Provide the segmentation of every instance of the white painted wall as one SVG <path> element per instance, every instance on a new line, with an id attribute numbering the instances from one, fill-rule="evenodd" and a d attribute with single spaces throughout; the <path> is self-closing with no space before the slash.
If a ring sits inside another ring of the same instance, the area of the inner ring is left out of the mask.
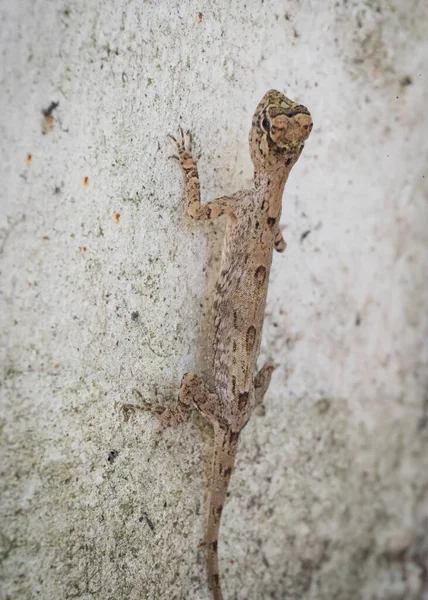
<path id="1" fill-rule="evenodd" d="M 254 108 L 266 90 L 274 87 L 310 107 L 316 126 L 286 188 L 283 214 L 288 250 L 274 259 L 261 360 L 271 356 L 279 364 L 266 403 L 245 429 L 222 528 L 221 563 L 226 599 L 428 599 L 428 547 L 427 256 L 427 9 L 423 2 L 387 0 L 334 3 L 270 0 L 191 2 L 127 0 L 49 2 L 38 0 L 2 0 L 1 9 L 0 307 L 2 367 L 2 557 L 3 599 L 209 599 L 204 570 L 203 532 L 205 483 L 209 462 L 210 428 L 199 419 L 160 435 L 152 417 L 142 414 L 124 423 L 119 405 L 154 394 L 172 399 L 185 370 L 206 368 L 203 357 L 209 311 L 209 291 L 218 260 L 221 228 L 192 223 L 181 214 L 182 178 L 165 137 L 182 125 L 192 130 L 198 150 L 205 199 L 250 186 L 252 171 L 246 138 Z M 40 111 L 56 100 L 53 129 L 43 136 Z"/>

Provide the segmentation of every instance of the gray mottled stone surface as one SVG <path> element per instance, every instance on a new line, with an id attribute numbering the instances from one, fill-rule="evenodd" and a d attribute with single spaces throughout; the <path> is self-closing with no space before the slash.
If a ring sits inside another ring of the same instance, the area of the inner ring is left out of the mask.
<path id="1" fill-rule="evenodd" d="M 210 428 L 199 419 L 161 435 L 149 414 L 123 421 L 119 405 L 157 394 L 166 401 L 175 396 L 182 374 L 190 369 L 206 370 L 210 293 L 217 266 L 221 227 L 191 223 L 180 211 L 181 176 L 165 137 L 181 124 L 193 131 L 198 151 L 205 199 L 250 185 L 252 173 L 246 137 L 254 107 L 267 89 L 274 87 L 309 106 L 316 127 L 285 189 L 283 219 L 288 250 L 274 259 L 261 358 L 273 357 L 279 364 L 264 406 L 245 429 L 222 528 L 221 563 L 226 599 L 261 600 L 428 599 L 427 230 L 427 9 L 423 2 L 382 1 L 323 3 L 296 1 L 198 2 L 1 0 L 0 162 L 1 488 L 2 599 L 208 600 L 203 551 L 204 492 L 209 463 Z M 42 113 L 52 101 L 58 102 L 51 131 L 42 134 Z"/>

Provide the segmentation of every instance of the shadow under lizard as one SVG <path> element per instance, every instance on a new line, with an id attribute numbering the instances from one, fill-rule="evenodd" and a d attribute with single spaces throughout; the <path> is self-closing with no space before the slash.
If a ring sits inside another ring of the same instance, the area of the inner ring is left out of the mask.
<path id="1" fill-rule="evenodd" d="M 122 407 L 127 411 L 137 409 L 153 411 L 163 427 L 179 424 L 188 419 L 192 408 L 196 408 L 212 423 L 214 431 L 214 446 L 209 497 L 206 537 L 208 581 L 214 600 L 222 600 L 218 563 L 218 541 L 221 516 L 235 459 L 239 434 L 248 421 L 255 407 L 262 403 L 276 365 L 267 361 L 257 373 L 256 364 L 259 353 L 273 249 L 282 252 L 286 246 L 279 225 L 281 215 L 283 190 L 291 169 L 298 159 L 312 128 L 312 118 L 307 108 L 292 101 L 276 90 L 269 90 L 259 103 L 253 117 L 249 138 L 251 156 L 254 166 L 254 187 L 204 204 L 200 203 L 200 186 L 197 165 L 192 153 L 192 139 L 190 135 L 187 144 L 182 130 L 179 142 L 171 136 L 177 147 L 177 158 L 185 176 L 187 214 L 195 220 L 213 219 L 225 214 L 228 218 L 222 256 L 220 272 L 216 286 L 214 305 L 212 378 L 213 386 L 210 390 L 198 374 L 188 373 L 183 376 L 175 411 L 156 405 L 136 406 L 127 404 Z"/>

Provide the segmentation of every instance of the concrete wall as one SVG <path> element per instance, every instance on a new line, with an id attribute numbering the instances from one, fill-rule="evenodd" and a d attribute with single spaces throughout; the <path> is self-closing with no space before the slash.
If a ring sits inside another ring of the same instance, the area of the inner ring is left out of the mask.
<path id="1" fill-rule="evenodd" d="M 205 200 L 251 185 L 252 170 L 246 138 L 254 108 L 265 91 L 274 87 L 310 107 L 315 128 L 285 190 L 283 215 L 288 251 L 274 257 L 261 358 L 279 362 L 265 403 L 245 429 L 222 528 L 221 565 L 226 599 L 428 599 L 428 518 L 427 283 L 427 8 L 417 0 L 322 2 L 267 0 L 196 2 L 125 0 L 83 1 L 2 0 L 1 13 L 0 226 L 2 397 L 1 523 L 3 599 L 208 600 L 202 548 L 205 492 L 212 431 L 200 418 L 162 434 L 149 414 L 123 421 L 120 404 L 154 396 L 171 403 L 185 370 L 204 371 L 212 284 L 217 266 L 222 226 L 192 224 L 181 212 L 182 178 L 166 137 L 182 124 L 194 133 Z M 60 102 L 49 117 L 41 116 L 52 102 Z"/>

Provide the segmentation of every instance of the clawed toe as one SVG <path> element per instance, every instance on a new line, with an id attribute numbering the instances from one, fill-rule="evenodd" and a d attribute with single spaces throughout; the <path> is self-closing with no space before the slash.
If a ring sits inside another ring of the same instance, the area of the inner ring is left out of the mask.
<path id="1" fill-rule="evenodd" d="M 121 405 L 121 409 L 124 414 L 125 421 L 128 421 L 131 414 L 135 414 L 137 412 L 151 412 L 156 416 L 164 410 L 162 408 L 157 406 L 150 403 L 147 403 L 139 405 L 130 404 L 126 403 L 126 404 Z"/>
<path id="2" fill-rule="evenodd" d="M 146 411 L 151 410 L 149 406 L 142 405 L 138 405 L 130 404 L 126 403 L 121 405 L 121 409 L 129 418 L 129 414 L 138 411 Z"/>
<path id="3" fill-rule="evenodd" d="M 119 408 L 123 411 L 125 421 L 128 421 L 131 413 L 135 413 L 137 410 L 141 410 L 143 409 L 139 406 L 130 404 L 124 404 Z"/>
<path id="4" fill-rule="evenodd" d="M 185 134 L 183 129 L 180 124 L 179 129 L 180 135 L 180 139 L 178 139 L 174 136 L 170 134 L 166 134 L 175 144 L 179 153 L 179 157 L 175 155 L 169 158 L 178 158 L 180 161 L 184 153 L 191 154 L 192 150 L 193 142 L 193 138 L 191 133 L 188 129 Z M 187 137 L 187 145 L 186 142 L 186 135 Z"/>
<path id="5" fill-rule="evenodd" d="M 186 133 L 187 134 L 188 140 L 188 150 L 191 154 L 192 151 L 193 143 L 193 137 L 190 131 L 188 129 Z"/>

